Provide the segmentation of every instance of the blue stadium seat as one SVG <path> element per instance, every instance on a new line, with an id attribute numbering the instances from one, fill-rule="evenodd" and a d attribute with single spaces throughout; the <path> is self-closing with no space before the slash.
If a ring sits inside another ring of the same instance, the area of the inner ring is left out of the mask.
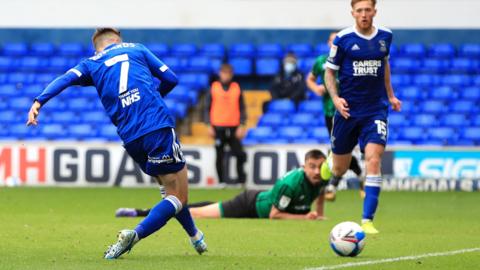
<path id="1" fill-rule="evenodd" d="M 427 73 L 435 74 L 438 73 L 444 73 L 451 70 L 450 69 L 451 63 L 450 59 L 435 59 L 427 58 L 423 60 L 421 71 Z"/>
<path id="2" fill-rule="evenodd" d="M 424 45 L 420 43 L 414 43 L 410 44 L 405 44 L 402 46 L 401 47 L 401 55 L 406 57 L 419 58 L 423 58 L 426 54 L 426 49 Z"/>
<path id="3" fill-rule="evenodd" d="M 223 44 L 217 43 L 212 43 L 208 44 L 204 44 L 203 47 L 202 45 L 199 51 L 199 54 L 203 56 L 212 57 L 220 59 L 223 59 L 225 56 L 225 48 Z"/>
<path id="4" fill-rule="evenodd" d="M 451 63 L 451 71 L 459 73 L 474 73 L 478 72 L 479 68 L 479 64 L 478 60 L 467 58 L 454 58 Z"/>
<path id="5" fill-rule="evenodd" d="M 0 84 L 6 84 L 7 82 L 8 77 L 6 73 L 0 72 Z"/>
<path id="6" fill-rule="evenodd" d="M 307 136 L 307 134 L 303 128 L 299 127 L 294 127 L 290 126 L 292 127 L 282 127 L 278 129 L 278 134 L 279 138 L 283 138 L 288 140 L 290 141 L 308 137 Z"/>
<path id="7" fill-rule="evenodd" d="M 480 145 L 480 127 L 469 127 L 462 130 L 462 134 L 461 135 L 462 139 L 470 140 L 474 142 L 476 146 L 477 145 Z"/>
<path id="8" fill-rule="evenodd" d="M 66 134 L 67 136 L 66 130 L 62 125 L 58 124 L 47 124 L 39 126 L 40 130 L 39 135 L 42 136 L 46 137 L 48 139 L 60 139 L 65 138 Z"/>
<path id="9" fill-rule="evenodd" d="M 433 75 L 421 74 L 422 75 L 417 75 L 413 77 L 413 84 L 417 86 L 424 87 L 432 87 L 440 85 L 442 79 L 443 78 L 437 75 Z"/>
<path id="10" fill-rule="evenodd" d="M 257 46 L 257 57 L 266 58 L 279 58 L 281 57 L 285 54 L 281 45 L 277 43 L 268 43 L 266 44 L 261 44 Z"/>
<path id="11" fill-rule="evenodd" d="M 447 105 L 443 102 L 438 100 L 429 100 L 420 104 L 421 108 L 422 108 L 423 112 L 437 114 L 442 113 L 446 111 L 445 105 Z"/>
<path id="12" fill-rule="evenodd" d="M 407 127 L 399 130 L 400 135 L 397 137 L 401 140 L 405 140 L 409 141 L 413 143 L 417 143 L 423 141 L 426 137 L 425 131 L 423 128 L 419 127 Z"/>
<path id="13" fill-rule="evenodd" d="M 442 77 L 442 84 L 447 86 L 458 87 L 466 87 L 471 85 L 471 80 L 470 76 L 464 75 L 446 75 Z"/>
<path id="14" fill-rule="evenodd" d="M 51 71 L 58 72 L 64 72 L 68 70 L 76 64 L 74 59 L 68 57 L 64 57 L 58 56 L 59 57 L 55 57 L 49 58 L 49 63 L 47 68 Z"/>
<path id="15" fill-rule="evenodd" d="M 14 73 L 8 73 L 7 76 L 6 80 L 8 83 L 17 84 L 29 84 L 34 82 L 35 76 L 35 75 L 31 73 L 16 72 Z"/>
<path id="16" fill-rule="evenodd" d="M 469 125 L 469 121 L 465 114 L 458 113 L 454 113 L 452 114 L 448 114 L 444 115 L 441 119 L 441 125 L 451 127 L 465 127 Z"/>
<path id="17" fill-rule="evenodd" d="M 197 50 L 197 49 L 195 44 L 176 44 L 172 46 L 171 47 L 171 55 L 179 57 L 190 57 L 196 54 Z"/>
<path id="18" fill-rule="evenodd" d="M 33 102 L 34 101 L 30 98 L 26 97 L 17 97 L 9 100 L 9 104 L 10 108 L 19 112 L 26 113 L 24 112 L 28 112 L 28 108 L 29 110 L 31 106 Z"/>
<path id="19" fill-rule="evenodd" d="M 437 126 L 438 124 L 438 122 L 436 116 L 431 114 L 418 114 L 413 117 L 413 124 L 419 127 L 430 127 Z"/>
<path id="20" fill-rule="evenodd" d="M 248 58 L 244 57 L 236 57 L 230 59 L 229 62 L 232 66 L 236 75 L 244 76 L 248 76 L 253 74 L 253 69 L 252 60 Z"/>
<path id="21" fill-rule="evenodd" d="M 177 85 L 167 96 L 167 98 L 178 100 L 183 102 L 187 102 L 188 104 L 193 105 L 197 103 L 198 101 L 198 92 L 187 86 L 183 85 Z"/>
<path id="22" fill-rule="evenodd" d="M 98 135 L 100 137 L 110 141 L 119 141 L 120 139 L 117 132 L 117 128 L 112 124 L 105 124 L 99 128 Z"/>
<path id="23" fill-rule="evenodd" d="M 329 140 L 329 135 L 328 131 L 326 127 L 316 127 L 308 129 L 310 132 L 308 137 L 316 140 L 320 143 L 329 143 L 330 139 Z"/>
<path id="24" fill-rule="evenodd" d="M 404 74 L 392 74 L 391 79 L 392 85 L 395 87 L 399 87 L 410 86 L 412 82 L 412 78 L 410 75 Z"/>
<path id="25" fill-rule="evenodd" d="M 42 111 L 49 112 L 54 112 L 58 114 L 61 113 L 63 113 L 63 111 L 67 110 L 67 105 L 65 105 L 71 101 L 65 102 L 61 99 L 57 97 L 51 99 L 42 107 Z M 80 108 L 79 111 L 81 111 Z"/>
<path id="26" fill-rule="evenodd" d="M 211 72 L 213 73 L 217 73 L 220 69 L 221 65 L 225 62 L 223 60 L 215 58 L 211 58 L 210 60 Z"/>
<path id="27" fill-rule="evenodd" d="M 24 57 L 20 59 L 18 63 L 20 70 L 27 71 L 40 71 L 44 70 L 48 63 L 44 58 L 36 57 Z"/>
<path id="28" fill-rule="evenodd" d="M 45 88 L 43 84 L 29 84 L 31 85 L 27 85 L 20 89 L 19 88 L 19 93 L 20 91 L 21 95 L 26 96 L 33 99 L 35 97 L 41 94 L 41 93 L 44 89 Z M 66 89 L 65 91 L 67 91 Z"/>
<path id="29" fill-rule="evenodd" d="M 263 126 L 276 127 L 285 125 L 287 121 L 286 120 L 284 114 L 278 113 L 267 113 L 263 115 L 262 115 L 259 121 L 259 126 Z"/>
<path id="30" fill-rule="evenodd" d="M 11 57 L 0 56 L 0 71 L 4 71 L 3 72 L 15 70 L 18 65 L 17 62 L 18 62 L 15 58 Z"/>
<path id="31" fill-rule="evenodd" d="M 397 72 L 414 73 L 418 71 L 421 67 L 421 61 L 415 58 L 401 57 L 403 58 L 396 58 L 391 61 L 392 69 L 393 72 Z"/>
<path id="32" fill-rule="evenodd" d="M 55 51 L 55 46 L 51 43 L 32 43 L 30 47 L 30 54 L 36 56 L 48 57 L 54 55 Z"/>
<path id="33" fill-rule="evenodd" d="M 407 126 L 409 125 L 409 121 L 405 114 L 399 113 L 391 113 L 388 118 L 388 122 L 389 126 L 394 127 L 402 127 Z"/>
<path id="34" fill-rule="evenodd" d="M 297 113 L 292 116 L 290 120 L 291 125 L 293 125 L 302 126 L 307 128 L 310 127 L 310 128 L 319 126 L 324 127 L 326 126 L 325 121 L 325 117 L 319 116 L 309 113 Z"/>
<path id="35" fill-rule="evenodd" d="M 79 43 L 63 43 L 58 46 L 58 54 L 61 56 L 69 56 L 82 57 L 86 55 L 86 52 L 84 47 L 83 44 Z"/>
<path id="36" fill-rule="evenodd" d="M 67 104 L 70 110 L 81 112 L 93 109 L 95 107 L 94 102 L 97 102 L 83 97 L 76 97 L 78 98 L 73 98 L 68 101 Z"/>
<path id="37" fill-rule="evenodd" d="M 188 105 L 184 102 L 175 101 L 174 103 L 168 102 L 171 100 L 165 100 L 167 106 L 176 117 L 176 118 L 181 119 L 185 118 L 187 116 L 188 110 Z"/>
<path id="38" fill-rule="evenodd" d="M 473 87 L 462 88 L 460 92 L 463 99 L 478 101 L 480 101 L 480 87 L 472 86 Z"/>
<path id="39" fill-rule="evenodd" d="M 321 141 L 314 138 L 310 138 L 308 137 L 306 138 L 301 138 L 293 139 L 287 142 L 288 143 L 302 145 L 313 145 L 321 143 L 324 143 L 324 141 Z"/>
<path id="40" fill-rule="evenodd" d="M 47 114 L 44 119 L 44 122 L 48 123 L 52 123 L 65 125 L 67 126 L 70 124 L 76 124 L 80 122 L 80 117 L 77 113 L 70 111 L 53 110 L 49 110 L 45 113 Z M 54 102 L 54 100 L 51 101 Z"/>
<path id="41" fill-rule="evenodd" d="M 311 113 L 315 114 L 320 115 L 323 113 L 323 101 L 321 100 L 306 100 L 308 101 L 304 101 L 299 104 L 298 112 Z"/>
<path id="42" fill-rule="evenodd" d="M 471 43 L 467 43 L 460 46 L 459 51 L 459 56 L 463 57 L 472 58 L 480 58 L 480 44 Z"/>
<path id="43" fill-rule="evenodd" d="M 277 136 L 275 130 L 270 127 L 257 127 L 253 129 L 250 129 L 248 132 L 247 137 L 254 139 L 260 142 L 267 142 L 277 138 Z"/>
<path id="44" fill-rule="evenodd" d="M 214 71 L 212 67 L 211 61 L 210 58 L 202 56 L 198 56 L 196 57 L 192 57 L 189 59 L 188 66 L 188 70 L 191 71 L 203 72 L 210 73 Z"/>
<path id="45" fill-rule="evenodd" d="M 280 63 L 278 59 L 276 58 L 260 58 L 258 59 L 257 59 L 255 64 L 256 74 L 262 76 L 272 76 L 277 74 L 280 70 Z"/>
<path id="46" fill-rule="evenodd" d="M 0 123 L 9 123 L 7 124 L 19 123 L 24 120 L 26 112 L 25 113 L 23 116 L 17 112 L 13 110 L 4 110 L 0 111 Z"/>
<path id="47" fill-rule="evenodd" d="M 443 58 L 451 58 L 455 56 L 456 52 L 455 48 L 452 44 L 448 43 L 440 43 L 436 44 L 431 44 L 428 50 L 428 54 L 430 57 Z"/>
<path id="48" fill-rule="evenodd" d="M 298 57 L 312 57 L 316 56 L 315 53 L 315 52 L 310 44 L 304 43 L 299 43 L 295 44 L 291 44 L 286 47 L 286 52 L 292 52 Z"/>
<path id="49" fill-rule="evenodd" d="M 315 46 L 315 55 L 321 56 L 319 55 L 325 55 L 329 53 L 330 49 L 330 47 L 325 43 L 321 43 Z"/>
<path id="50" fill-rule="evenodd" d="M 266 139 L 261 142 L 261 144 L 276 145 L 283 145 L 291 143 L 286 139 L 282 138 L 273 138 L 271 139 Z"/>
<path id="51" fill-rule="evenodd" d="M 3 55 L 8 56 L 23 56 L 28 54 L 28 47 L 26 43 L 5 43 L 3 46 Z"/>
<path id="52" fill-rule="evenodd" d="M 34 82 L 40 84 L 47 84 L 51 82 L 57 78 L 59 74 L 53 73 L 37 73 L 39 74 L 34 74 Z"/>
<path id="53" fill-rule="evenodd" d="M 472 117 L 471 122 L 472 126 L 475 126 L 480 127 L 480 115 L 476 115 Z"/>
<path id="54" fill-rule="evenodd" d="M 275 100 L 271 101 L 268 107 L 268 112 L 271 113 L 277 113 L 290 114 L 295 112 L 296 110 L 294 102 L 290 100 L 284 99 L 282 100 Z"/>
<path id="55" fill-rule="evenodd" d="M 158 57 L 161 58 L 169 55 L 169 48 L 166 44 L 160 43 L 149 43 L 144 45 L 154 54 Z"/>
<path id="56" fill-rule="evenodd" d="M 165 64 L 175 72 L 181 72 L 186 70 L 188 66 L 188 60 L 187 58 L 171 57 L 166 57 L 161 60 L 165 63 Z"/>
<path id="57" fill-rule="evenodd" d="M 312 69 L 315 62 L 316 58 L 312 57 L 307 57 L 309 58 L 299 58 L 297 64 L 297 65 L 301 72 L 305 73 L 309 73 Z"/>
<path id="58" fill-rule="evenodd" d="M 464 100 L 459 100 L 452 102 L 450 105 L 450 110 L 451 112 L 460 113 L 473 113 L 477 111 L 478 110 L 478 106 L 476 105 L 474 101 Z"/>
<path id="59" fill-rule="evenodd" d="M 93 138 L 97 136 L 97 132 L 93 125 L 85 124 L 75 124 L 73 125 L 71 124 L 67 126 L 68 128 L 68 133 L 69 137 L 72 137 L 76 139 L 84 139 Z"/>
<path id="60" fill-rule="evenodd" d="M 20 93 L 21 95 L 21 90 L 19 90 L 15 84 L 0 84 L 0 101 L 2 97 L 3 98 L 10 99 L 10 98 L 18 96 Z"/>
<path id="61" fill-rule="evenodd" d="M 182 74 L 177 74 L 179 79 L 179 83 L 186 86 L 190 87 L 194 89 L 205 89 L 209 87 L 209 75 L 206 73 L 180 73 Z"/>
<path id="62" fill-rule="evenodd" d="M 106 124 L 110 123 L 110 120 L 106 113 L 103 111 L 91 111 L 87 112 L 84 112 L 80 114 L 81 122 L 91 124 Z"/>
<path id="63" fill-rule="evenodd" d="M 456 140 L 457 136 L 457 135 L 454 129 L 449 127 L 438 127 L 434 128 L 429 128 L 428 131 L 428 138 L 430 139 L 443 141 L 445 145 L 449 143 L 447 142 L 452 142 Z"/>
<path id="64" fill-rule="evenodd" d="M 452 87 L 446 86 L 442 86 L 440 87 L 432 88 L 430 91 L 430 97 L 434 99 L 441 100 L 448 100 L 457 99 L 458 95 L 458 94 Z"/>
<path id="65" fill-rule="evenodd" d="M 411 86 L 409 87 L 405 87 L 398 90 L 398 96 L 403 99 L 408 100 L 413 100 L 413 101 L 425 98 L 427 95 L 426 91 L 420 87 L 415 86 Z"/>
<path id="66" fill-rule="evenodd" d="M 27 127 L 24 122 L 20 124 L 16 124 L 10 125 L 8 126 L 9 132 L 9 136 L 15 137 L 18 139 L 34 139 L 34 138 L 39 132 L 39 131 L 38 127 Z"/>
<path id="67" fill-rule="evenodd" d="M 244 44 L 235 44 L 230 47 L 229 52 L 229 57 L 233 57 L 235 58 L 239 57 L 246 58 L 252 58 L 256 55 L 256 51 L 254 46 L 255 45 L 246 43 L 248 44 L 242 43 Z"/>

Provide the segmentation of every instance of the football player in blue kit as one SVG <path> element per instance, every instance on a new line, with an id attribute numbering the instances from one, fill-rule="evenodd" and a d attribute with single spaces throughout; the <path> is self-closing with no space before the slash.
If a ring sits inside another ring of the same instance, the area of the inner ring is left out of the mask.
<path id="1" fill-rule="evenodd" d="M 164 186 L 167 196 L 153 207 L 151 213 L 132 230 L 121 230 L 117 242 L 109 247 L 104 256 L 107 259 L 115 259 L 131 249 L 139 241 L 163 227 L 174 216 L 186 231 L 193 246 L 200 255 L 207 249 L 202 232 L 197 229 L 187 206 L 188 186 L 186 163 L 177 137 L 174 130 L 175 122 L 163 99 L 178 83 L 176 75 L 161 61 L 142 44 L 134 43 L 123 43 L 120 32 L 113 28 L 98 28 L 91 39 L 96 51 L 94 56 L 84 60 L 48 85 L 44 91 L 36 98 L 30 110 L 27 125 L 38 125 L 37 118 L 43 105 L 66 88 L 73 85 L 95 86 L 102 103 L 124 144 L 125 149 L 145 173 L 156 178 L 158 182 Z M 154 77 L 160 79 L 160 85 L 155 84 Z"/>
<path id="2" fill-rule="evenodd" d="M 352 9 L 351 13 L 355 21 L 355 25 L 339 32 L 333 43 L 326 66 L 327 70 L 325 76 L 326 86 L 333 100 L 336 110 L 331 139 L 332 153 L 330 163 L 333 177 L 332 182 L 327 188 L 328 192 L 335 192 L 335 179 L 340 178 L 348 169 L 352 156 L 351 152 L 358 143 L 365 156 L 366 173 L 365 192 L 362 220 L 362 226 L 366 233 L 379 233 L 372 222 L 377 208 L 382 181 L 380 164 L 387 140 L 387 120 L 389 103 L 394 111 L 401 111 L 401 102 L 395 96 L 391 84 L 389 58 L 390 47 L 392 40 L 392 32 L 388 29 L 374 25 L 373 20 L 376 14 L 376 0 L 351 0 Z M 339 87 L 337 88 L 336 75 L 338 71 Z"/>

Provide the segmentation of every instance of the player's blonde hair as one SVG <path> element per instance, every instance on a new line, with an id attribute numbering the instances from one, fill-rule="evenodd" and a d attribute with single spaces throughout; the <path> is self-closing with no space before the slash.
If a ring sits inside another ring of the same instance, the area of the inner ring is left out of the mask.
<path id="1" fill-rule="evenodd" d="M 366 0 L 351 0 L 351 6 L 353 9 L 353 6 L 359 2 L 366 1 L 368 1 Z M 369 1 L 373 4 L 374 8 L 376 6 L 376 2 L 378 1 L 374 0 L 368 0 Z"/>
<path id="2" fill-rule="evenodd" d="M 98 48 L 99 44 L 107 38 L 111 38 L 118 37 L 121 41 L 121 34 L 119 30 L 115 28 L 97 28 L 94 33 L 92 37 L 92 42 L 96 50 Z"/>

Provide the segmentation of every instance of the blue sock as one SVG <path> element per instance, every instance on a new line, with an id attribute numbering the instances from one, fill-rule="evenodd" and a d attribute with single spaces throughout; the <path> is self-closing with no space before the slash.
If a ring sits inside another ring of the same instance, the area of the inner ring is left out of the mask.
<path id="1" fill-rule="evenodd" d="M 182 210 L 176 215 L 176 219 L 178 220 L 185 230 L 190 237 L 194 237 L 196 235 L 197 231 L 195 224 L 188 207 L 186 206 L 182 208 Z"/>
<path id="2" fill-rule="evenodd" d="M 152 208 L 148 215 L 135 229 L 139 238 L 142 239 L 148 236 L 163 227 L 176 213 L 182 206 L 180 201 L 174 196 L 169 195 L 162 201 Z"/>
<path id="3" fill-rule="evenodd" d="M 378 198 L 381 190 L 382 178 L 379 176 L 375 176 L 367 175 L 365 185 L 365 193 L 366 195 L 364 201 L 363 210 L 363 214 L 362 218 L 365 220 L 373 220 L 378 204 Z"/>

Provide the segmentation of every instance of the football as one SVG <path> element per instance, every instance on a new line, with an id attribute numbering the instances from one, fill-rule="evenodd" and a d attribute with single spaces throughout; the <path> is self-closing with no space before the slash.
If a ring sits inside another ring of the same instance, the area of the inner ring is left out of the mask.
<path id="1" fill-rule="evenodd" d="M 342 256 L 347 256 L 354 257 L 361 253 L 365 245 L 365 234 L 361 227 L 355 222 L 348 221 L 337 224 L 331 231 L 330 236 L 330 245 L 333 250 L 337 255 Z"/>

